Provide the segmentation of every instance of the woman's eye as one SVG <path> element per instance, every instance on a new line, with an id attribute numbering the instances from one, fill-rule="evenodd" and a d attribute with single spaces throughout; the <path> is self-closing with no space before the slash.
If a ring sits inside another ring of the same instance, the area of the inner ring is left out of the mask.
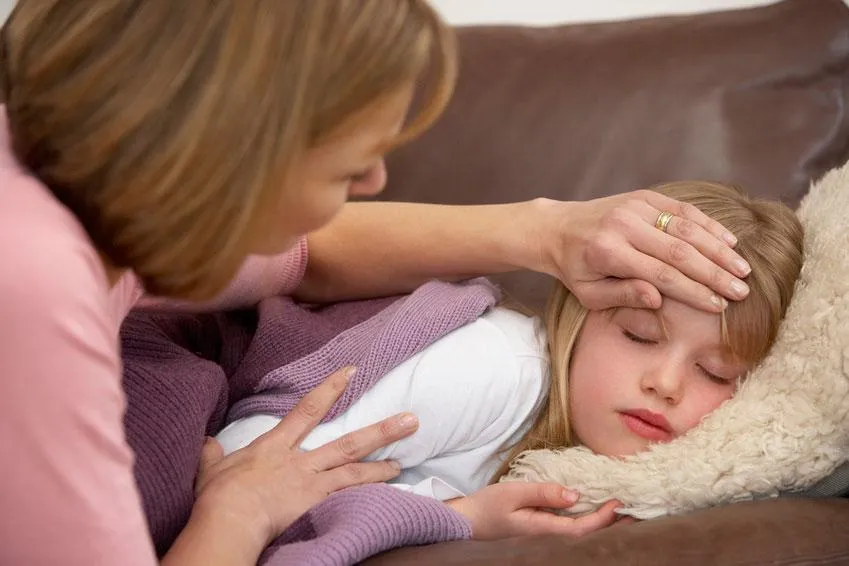
<path id="1" fill-rule="evenodd" d="M 347 177 L 347 180 L 353 183 L 357 183 L 365 181 L 369 177 L 370 169 L 361 172 L 352 174 Z"/>
<path id="2" fill-rule="evenodd" d="M 657 341 L 641 337 L 627 330 L 623 329 L 622 332 L 625 337 L 629 340 L 633 342 L 641 344 L 652 345 L 657 344 Z"/>

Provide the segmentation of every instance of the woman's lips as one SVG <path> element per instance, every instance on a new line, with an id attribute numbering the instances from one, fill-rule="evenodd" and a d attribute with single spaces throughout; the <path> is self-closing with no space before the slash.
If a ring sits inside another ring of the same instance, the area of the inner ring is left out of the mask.
<path id="1" fill-rule="evenodd" d="M 658 442 L 663 442 L 671 440 L 674 436 L 671 428 L 665 418 L 660 415 L 643 411 L 625 411 L 619 415 L 626 427 L 635 434 L 647 440 Z"/>

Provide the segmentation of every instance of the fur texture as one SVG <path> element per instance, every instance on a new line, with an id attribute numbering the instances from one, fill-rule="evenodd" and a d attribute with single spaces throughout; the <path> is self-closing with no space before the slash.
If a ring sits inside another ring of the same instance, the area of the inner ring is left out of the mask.
<path id="1" fill-rule="evenodd" d="M 655 445 L 647 451 L 620 460 L 599 456 L 582 447 L 524 452 L 512 465 L 510 473 L 501 481 L 555 481 L 578 490 L 583 496 L 570 513 L 585 513 L 614 498 L 625 504 L 620 512 L 643 519 L 678 514 L 699 508 L 750 499 L 774 497 L 782 492 L 806 490 L 849 459 L 849 247 L 849 165 L 843 165 L 814 184 L 798 210 L 805 231 L 804 264 L 794 296 L 774 346 L 764 361 L 752 371 L 736 395 L 686 434 L 667 444 Z"/>

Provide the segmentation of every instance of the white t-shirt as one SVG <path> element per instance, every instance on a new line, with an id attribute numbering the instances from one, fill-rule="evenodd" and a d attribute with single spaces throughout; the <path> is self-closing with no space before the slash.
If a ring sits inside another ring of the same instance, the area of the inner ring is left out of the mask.
<path id="1" fill-rule="evenodd" d="M 504 308 L 495 308 L 475 321 L 452 332 L 392 370 L 340 416 L 315 428 L 300 446 L 305 450 L 314 449 L 343 435 L 403 411 L 410 411 L 418 416 L 421 425 L 415 434 L 372 453 L 367 460 L 395 459 L 403 470 L 391 483 L 399 488 L 443 500 L 472 493 L 486 485 L 509 451 L 531 427 L 548 393 L 548 364 L 543 333 L 538 320 Z M 280 418 L 264 415 L 255 415 L 233 422 L 216 437 L 227 453 L 245 446 L 278 423 Z"/>

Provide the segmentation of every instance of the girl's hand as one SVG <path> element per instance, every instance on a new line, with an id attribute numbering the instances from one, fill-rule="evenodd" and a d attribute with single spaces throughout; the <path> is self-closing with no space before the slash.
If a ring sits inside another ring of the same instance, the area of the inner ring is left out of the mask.
<path id="1" fill-rule="evenodd" d="M 530 202 L 525 226 L 528 258 L 525 267 L 550 274 L 561 280 L 588 309 L 599 310 L 611 307 L 660 308 L 661 294 L 709 312 L 719 312 L 725 305 L 722 298 L 737 300 L 745 298 L 749 288 L 740 280 L 748 275 L 749 267 L 732 248 L 735 239 L 724 227 L 694 207 L 649 190 L 641 190 L 583 202 L 565 202 L 542 199 Z M 659 215 L 665 211 L 673 214 L 665 232 L 655 227 Z"/>
<path id="2" fill-rule="evenodd" d="M 557 534 L 578 537 L 614 524 L 618 518 L 614 511 L 622 504 L 616 501 L 610 501 L 594 512 L 577 518 L 563 517 L 540 508 L 559 509 L 568 508 L 578 500 L 578 494 L 555 483 L 537 483 L 509 482 L 491 485 L 469 496 L 451 500 L 446 503 L 469 520 L 472 526 L 473 538 L 477 540 L 489 540 L 528 535 Z"/>
<path id="3" fill-rule="evenodd" d="M 308 452 L 299 450 L 300 443 L 327 413 L 344 390 L 351 370 L 341 370 L 331 376 L 311 392 L 275 427 L 244 448 L 224 457 L 221 446 L 213 439 L 208 439 L 203 449 L 196 485 L 197 499 L 193 513 L 232 517 L 237 527 L 257 534 L 256 544 L 262 549 L 304 513 L 333 492 L 352 486 L 391 479 L 399 473 L 397 463 L 387 461 L 364 463 L 358 461 L 376 450 L 413 433 L 418 425 L 417 418 L 408 414 L 398 415 L 346 435 L 333 442 Z"/>

